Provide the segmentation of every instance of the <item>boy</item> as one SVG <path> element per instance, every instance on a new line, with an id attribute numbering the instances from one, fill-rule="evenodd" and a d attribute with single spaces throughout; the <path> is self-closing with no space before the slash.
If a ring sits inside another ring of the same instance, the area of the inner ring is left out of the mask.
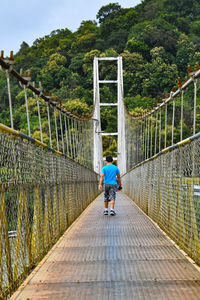
<path id="1" fill-rule="evenodd" d="M 106 166 L 102 168 L 102 172 L 100 177 L 99 186 L 99 190 L 103 191 L 103 181 L 105 185 L 104 198 L 104 205 L 105 209 L 104 211 L 104 215 L 108 215 L 108 203 L 110 200 L 110 215 L 115 215 L 115 211 L 114 208 L 116 195 L 117 185 L 117 183 L 121 189 L 121 181 L 119 168 L 114 165 L 113 164 L 113 160 L 112 156 L 107 156 L 106 159 Z"/>

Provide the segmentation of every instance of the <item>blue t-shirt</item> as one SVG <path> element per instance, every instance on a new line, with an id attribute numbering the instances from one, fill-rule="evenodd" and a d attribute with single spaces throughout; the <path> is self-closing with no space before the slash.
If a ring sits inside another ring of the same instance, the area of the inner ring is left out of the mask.
<path id="1" fill-rule="evenodd" d="M 116 174 L 120 174 L 119 168 L 112 164 L 109 164 L 102 168 L 102 172 L 104 175 L 104 184 L 117 184 Z"/>

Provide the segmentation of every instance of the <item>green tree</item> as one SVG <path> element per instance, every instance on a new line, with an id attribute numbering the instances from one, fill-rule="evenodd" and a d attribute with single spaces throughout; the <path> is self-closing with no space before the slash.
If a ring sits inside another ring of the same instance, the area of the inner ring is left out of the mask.
<path id="1" fill-rule="evenodd" d="M 103 139 L 103 147 L 105 150 L 103 152 L 103 156 L 105 157 L 109 155 L 114 156 L 112 157 L 116 157 L 117 155 L 117 142 L 115 138 L 109 139 L 109 137 L 105 137 L 108 139 L 104 140 L 106 139 Z"/>
<path id="2" fill-rule="evenodd" d="M 188 36 L 182 33 L 178 41 L 177 46 L 176 60 L 176 64 L 178 68 L 179 73 L 181 77 L 184 77 L 187 72 L 188 65 L 190 60 L 190 57 L 194 55 L 195 53 L 196 48 L 194 44 L 190 41 Z"/>
<path id="3" fill-rule="evenodd" d="M 103 6 L 100 8 L 96 16 L 100 24 L 101 24 L 110 19 L 114 19 L 115 17 L 120 15 L 121 11 L 121 6 L 117 3 L 110 3 L 110 4 Z"/>
<path id="4" fill-rule="evenodd" d="M 65 77 L 66 77 L 67 72 L 65 66 L 67 62 L 66 57 L 65 57 L 58 53 L 54 53 L 56 54 L 52 54 L 46 64 L 41 71 L 41 79 L 44 86 L 45 87 L 50 90 L 54 88 L 59 88 L 61 79 Z"/>
<path id="5" fill-rule="evenodd" d="M 146 75 L 144 80 L 143 81 L 142 85 L 143 89 L 143 92 L 142 92 L 144 96 L 150 96 L 153 98 L 157 98 L 157 99 L 161 98 L 164 91 L 168 92 L 167 93 L 171 91 L 176 81 L 178 76 L 178 72 L 177 67 L 175 64 L 170 64 L 166 62 L 165 57 L 165 51 L 163 47 L 157 47 L 151 50 L 152 59 L 152 62 L 147 64 L 146 63 L 145 71 Z"/>
<path id="6" fill-rule="evenodd" d="M 149 52 L 150 50 L 148 45 L 143 41 L 138 40 L 133 37 L 127 41 L 126 45 L 126 49 L 130 52 L 135 52 L 140 53 L 143 57 L 148 59 L 149 57 Z"/>
<path id="7" fill-rule="evenodd" d="M 136 25 L 131 28 L 129 35 L 130 40 L 133 36 L 136 40 L 144 42 L 146 44 L 152 49 L 152 48 L 161 46 L 165 48 L 165 50 L 170 52 L 171 54 L 175 55 L 176 51 L 176 47 L 178 35 L 178 33 L 176 29 L 173 25 L 161 18 L 158 18 L 151 21 L 145 21 Z"/>
<path id="8" fill-rule="evenodd" d="M 124 85 L 125 95 L 129 97 L 137 95 L 142 93 L 142 82 L 144 78 L 145 65 L 146 63 L 142 55 L 138 53 L 131 53 L 127 50 L 125 50 L 121 55 L 123 59 L 123 64 L 124 70 L 123 74 L 124 78 Z"/>
<path id="9" fill-rule="evenodd" d="M 87 52 L 91 50 L 95 44 L 97 37 L 99 37 L 99 29 L 97 26 L 96 22 L 89 20 L 87 21 L 83 21 L 81 24 L 81 25 L 77 31 L 76 38 L 72 45 L 71 49 L 72 53 Z"/>
<path id="10" fill-rule="evenodd" d="M 83 63 L 84 63 L 83 65 L 83 69 L 85 74 L 92 73 L 93 69 L 93 61 L 95 56 L 99 57 L 101 53 L 99 50 L 91 50 L 91 51 L 86 53 L 84 56 Z"/>
<path id="11" fill-rule="evenodd" d="M 80 116 L 86 116 L 90 115 L 91 111 L 92 111 L 87 104 L 83 102 L 79 99 L 73 99 L 75 100 L 70 100 L 65 103 L 64 106 L 65 107 L 70 111 Z"/>
<path id="12" fill-rule="evenodd" d="M 191 23 L 190 28 L 190 33 L 197 35 L 200 35 L 200 20 L 198 20 L 196 21 Z"/>

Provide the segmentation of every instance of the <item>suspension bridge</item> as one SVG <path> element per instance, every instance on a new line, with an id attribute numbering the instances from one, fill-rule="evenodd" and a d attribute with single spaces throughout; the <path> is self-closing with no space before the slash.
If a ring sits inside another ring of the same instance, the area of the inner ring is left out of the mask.
<path id="1" fill-rule="evenodd" d="M 7 82 L 8 105 L 10 114 L 10 125 L 0 124 L 0 299 L 84 299 L 200 299 L 200 219 L 200 136 L 198 120 L 198 101 L 200 70 L 190 71 L 190 78 L 183 83 L 179 79 L 177 89 L 171 91 L 157 106 L 132 116 L 123 105 L 123 70 L 121 57 L 95 57 L 93 69 L 94 97 L 94 110 L 88 118 L 78 116 L 67 110 L 57 98 L 45 92 L 40 82 L 38 88 L 31 80 L 30 73 L 24 76 L 22 70 L 18 73 L 14 68 L 12 52 L 10 58 L 5 59 L 2 51 L 0 59 L 0 66 Z M 116 217 L 103 216 L 103 195 L 98 192 L 98 184 L 99 174 L 104 163 L 102 144 L 102 139 L 105 135 L 116 136 L 118 146 L 116 160 L 122 174 L 123 193 L 118 191 L 116 206 Z M 13 78 L 18 81 L 24 92 L 24 99 L 27 121 L 27 133 L 22 132 L 17 128 L 12 109 L 12 91 L 11 87 Z M 117 132 L 101 132 L 101 106 L 117 106 Z M 27 92 L 28 88 L 33 93 L 40 132 L 40 140 L 34 138 Z M 99 79 L 99 65 L 106 61 L 117 63 L 117 76 L 111 80 Z M 113 84 L 117 90 L 117 98 L 111 103 L 101 102 L 99 86 L 105 84 Z M 46 111 L 48 130 L 48 137 L 45 144 L 41 115 L 41 109 Z M 189 134 L 184 131 L 184 123 L 189 117 L 192 121 Z M 189 106 L 184 104 L 187 93 L 190 100 Z"/>

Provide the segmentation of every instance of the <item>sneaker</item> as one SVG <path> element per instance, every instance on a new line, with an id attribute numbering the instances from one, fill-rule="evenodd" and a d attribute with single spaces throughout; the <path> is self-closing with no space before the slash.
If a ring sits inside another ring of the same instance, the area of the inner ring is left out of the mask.
<path id="1" fill-rule="evenodd" d="M 104 215 L 108 215 L 108 210 L 104 210 Z"/>
<path id="2" fill-rule="evenodd" d="M 110 215 L 114 215 L 113 216 L 116 214 L 114 210 L 110 210 Z"/>

